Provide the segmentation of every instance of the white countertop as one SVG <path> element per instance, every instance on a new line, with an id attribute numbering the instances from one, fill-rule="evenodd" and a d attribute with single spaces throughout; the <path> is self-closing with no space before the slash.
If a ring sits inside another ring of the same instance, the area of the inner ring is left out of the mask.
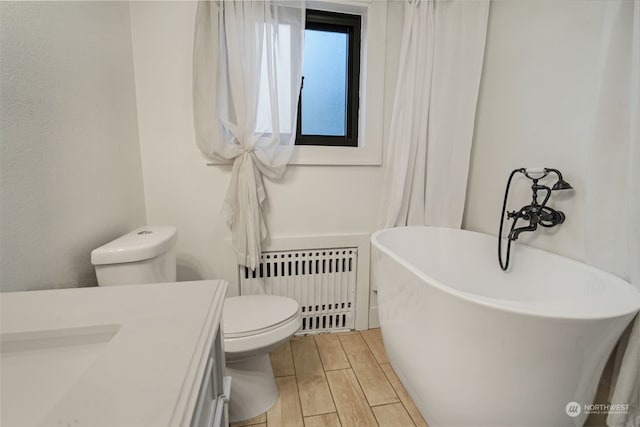
<path id="1" fill-rule="evenodd" d="M 221 319 L 223 303 L 227 285 L 223 280 L 156 284 L 5 293 L 0 294 L 1 365 L 0 370 L 0 423 L 1 427 L 62 426 L 118 427 L 123 426 L 189 426 L 209 350 Z"/>

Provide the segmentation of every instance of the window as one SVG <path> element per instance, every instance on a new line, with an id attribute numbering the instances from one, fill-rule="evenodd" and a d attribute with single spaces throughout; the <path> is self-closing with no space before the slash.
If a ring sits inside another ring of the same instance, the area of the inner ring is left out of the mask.
<path id="1" fill-rule="evenodd" d="M 355 110 L 357 117 L 352 118 L 352 146 L 328 145 L 303 145 L 302 138 L 298 138 L 298 133 L 302 133 L 301 127 L 300 110 L 302 103 L 298 103 L 296 132 L 297 142 L 293 151 L 289 164 L 300 166 L 310 165 L 353 166 L 378 166 L 382 164 L 385 123 L 384 106 L 391 101 L 385 99 L 385 85 L 389 84 L 385 79 L 385 65 L 387 60 L 387 17 L 392 20 L 391 25 L 397 27 L 402 25 L 402 14 L 387 14 L 387 1 L 367 0 L 354 0 L 350 1 L 338 0 L 310 0 L 307 4 L 311 4 L 337 12 L 333 16 L 342 14 L 360 20 L 360 30 L 354 31 L 354 35 L 360 36 L 360 53 L 351 56 L 361 61 L 358 65 L 359 73 L 355 73 L 357 83 L 347 87 L 355 88 L 359 92 L 355 98 L 359 104 Z M 288 133 L 292 123 L 281 118 L 280 127 L 281 133 Z M 304 83 L 305 88 L 301 91 L 306 95 L 312 78 L 307 74 Z M 219 164 L 228 162 L 216 159 L 207 159 L 207 165 Z M 284 92 L 280 97 L 290 99 L 293 94 Z M 399 41 L 391 41 L 395 49 L 399 49 Z M 393 52 L 389 58 L 397 58 L 397 52 Z M 264 133 L 271 130 L 258 128 Z M 310 139 L 311 135 L 305 135 L 303 139 Z"/>
<path id="2" fill-rule="evenodd" d="M 312 145 L 358 147 L 358 123 L 360 74 L 361 16 L 341 13 L 312 10 L 306 10 L 306 21 L 302 87 L 298 111 L 298 120 L 296 145 Z"/>

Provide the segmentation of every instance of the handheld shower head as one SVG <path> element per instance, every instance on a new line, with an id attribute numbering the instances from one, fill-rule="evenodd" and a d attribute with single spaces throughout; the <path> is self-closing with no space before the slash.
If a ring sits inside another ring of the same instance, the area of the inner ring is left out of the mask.
<path id="1" fill-rule="evenodd" d="M 564 180 L 562 174 L 556 169 L 544 168 L 548 172 L 554 172 L 558 177 L 558 181 L 552 186 L 552 190 L 564 190 L 573 189 L 573 188 L 569 183 Z"/>
<path id="2" fill-rule="evenodd" d="M 567 182 L 562 179 L 560 179 L 552 186 L 552 190 L 564 190 L 573 189 L 573 187 Z"/>

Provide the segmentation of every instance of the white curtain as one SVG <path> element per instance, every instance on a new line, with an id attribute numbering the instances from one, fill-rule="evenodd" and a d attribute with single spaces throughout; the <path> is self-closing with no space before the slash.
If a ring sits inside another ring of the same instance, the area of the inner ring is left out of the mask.
<path id="1" fill-rule="evenodd" d="M 624 278 L 640 289 L 640 1 L 614 1 L 606 2 L 599 69 L 599 83 L 592 135 L 588 145 L 588 160 L 585 172 L 587 179 L 585 238 L 587 262 Z M 619 347 L 611 398 L 611 404 L 630 404 L 629 414 L 622 411 L 613 411 L 608 414 L 607 425 L 614 427 L 640 427 L 640 321 L 637 316 L 630 333 Z"/>
<path id="2" fill-rule="evenodd" d="M 460 228 L 462 221 L 477 100 L 485 46 L 489 8 L 489 0 L 468 1 L 464 0 L 413 0 L 405 2 L 404 23 L 397 85 L 393 108 L 386 160 L 387 165 L 380 222 L 381 227 L 408 225 L 436 225 Z"/>
<path id="3" fill-rule="evenodd" d="M 281 177 L 290 158 L 295 140 L 298 101 L 301 81 L 305 18 L 305 1 L 237 0 L 224 0 L 215 3 L 204 1 L 198 3 L 195 31 L 193 77 L 194 116 L 197 144 L 204 155 L 213 160 L 233 161 L 232 175 L 224 203 L 224 213 L 232 233 L 232 239 L 238 263 L 255 269 L 259 261 L 262 243 L 268 233 L 264 218 L 266 195 L 262 176 L 275 180 Z"/>

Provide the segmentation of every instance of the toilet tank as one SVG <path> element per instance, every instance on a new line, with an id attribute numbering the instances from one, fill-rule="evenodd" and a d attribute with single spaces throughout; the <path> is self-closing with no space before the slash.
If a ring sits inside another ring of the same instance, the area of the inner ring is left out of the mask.
<path id="1" fill-rule="evenodd" d="M 91 260 L 95 268 L 97 279 L 100 286 L 170 282 L 176 281 L 176 251 L 177 231 L 175 226 L 143 226 L 128 233 L 96 249 L 91 252 Z"/>

